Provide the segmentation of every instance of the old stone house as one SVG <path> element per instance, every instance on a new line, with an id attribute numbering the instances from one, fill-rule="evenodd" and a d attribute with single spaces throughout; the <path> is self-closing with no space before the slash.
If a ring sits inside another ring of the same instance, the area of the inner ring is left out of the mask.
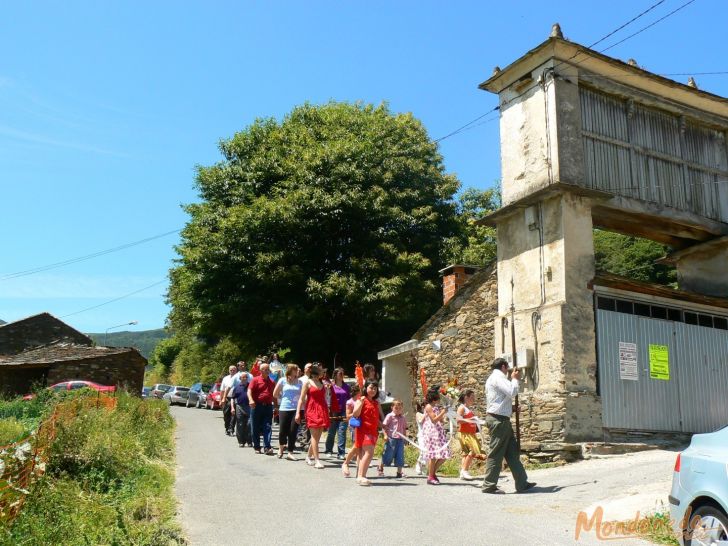
<path id="1" fill-rule="evenodd" d="M 134 347 L 97 347 L 91 339 L 48 313 L 42 313 L 0 326 L 0 392 L 11 395 L 27 394 L 36 383 L 50 385 L 70 379 L 86 380 L 127 389 L 133 393 L 140 393 L 143 385 L 144 371 L 147 361 Z"/>
<path id="2" fill-rule="evenodd" d="M 423 369 L 428 386 L 439 384 L 443 385 L 453 379 L 457 379 L 461 388 L 473 388 L 477 394 L 478 407 L 482 406 L 482 389 L 488 368 L 488 363 L 493 357 L 493 321 L 497 313 L 497 280 L 494 264 L 481 269 L 465 265 L 451 265 L 440 271 L 443 276 L 443 305 L 415 332 L 410 340 L 378 353 L 378 357 L 382 362 L 383 388 L 394 396 L 402 399 L 406 408 L 412 408 L 414 403 L 422 400 L 420 377 Z"/>

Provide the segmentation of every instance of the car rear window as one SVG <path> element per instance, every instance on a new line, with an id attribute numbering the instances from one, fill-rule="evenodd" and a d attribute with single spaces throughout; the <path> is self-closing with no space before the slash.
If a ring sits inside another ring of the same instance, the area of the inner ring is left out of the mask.
<path id="1" fill-rule="evenodd" d="M 159 390 L 165 392 L 169 391 L 172 387 L 171 385 L 163 385 L 161 384 L 157 386 L 157 390 Z"/>
<path id="2" fill-rule="evenodd" d="M 176 390 L 178 392 L 186 392 L 190 390 L 189 388 L 183 387 L 177 387 Z"/>

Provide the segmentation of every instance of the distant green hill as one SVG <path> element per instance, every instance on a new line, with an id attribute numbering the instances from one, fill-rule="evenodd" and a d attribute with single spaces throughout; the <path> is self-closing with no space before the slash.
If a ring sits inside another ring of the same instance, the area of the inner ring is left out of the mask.
<path id="1" fill-rule="evenodd" d="M 142 355 L 148 358 L 159 341 L 170 337 L 166 330 L 160 329 L 141 331 L 131 331 L 109 332 L 105 339 L 105 333 L 88 333 L 87 335 L 92 338 L 97 345 L 102 345 L 122 347 L 133 347 L 139 350 Z"/>

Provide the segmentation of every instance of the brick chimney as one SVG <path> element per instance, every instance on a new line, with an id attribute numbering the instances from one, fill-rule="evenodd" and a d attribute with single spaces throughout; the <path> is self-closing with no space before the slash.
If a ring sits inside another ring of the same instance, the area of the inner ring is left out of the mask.
<path id="1" fill-rule="evenodd" d="M 457 264 L 453 264 L 439 271 L 443 278 L 443 305 L 448 303 L 456 293 L 478 269 L 478 266 L 473 266 Z"/>

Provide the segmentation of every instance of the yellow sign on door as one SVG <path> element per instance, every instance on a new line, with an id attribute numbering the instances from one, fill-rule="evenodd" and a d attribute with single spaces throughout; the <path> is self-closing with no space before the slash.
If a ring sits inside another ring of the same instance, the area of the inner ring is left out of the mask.
<path id="1" fill-rule="evenodd" d="M 664 345 L 657 345 L 649 344 L 649 353 L 650 375 L 651 379 L 665 380 L 670 381 L 669 366 L 669 353 L 668 346 Z"/>

